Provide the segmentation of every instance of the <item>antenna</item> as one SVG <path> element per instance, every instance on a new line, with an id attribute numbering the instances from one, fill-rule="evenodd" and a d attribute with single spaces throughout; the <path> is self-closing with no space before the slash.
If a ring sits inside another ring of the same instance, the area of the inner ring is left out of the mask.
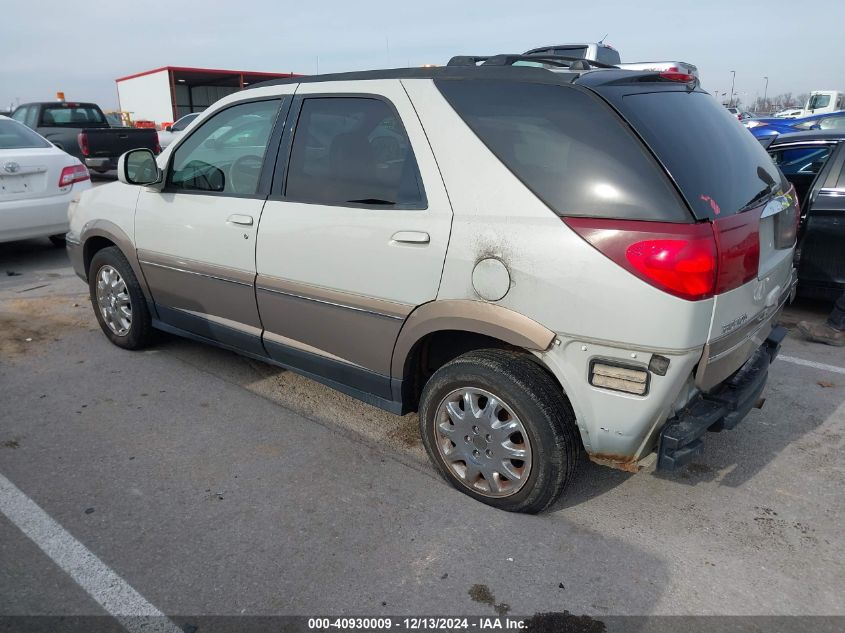
<path id="1" fill-rule="evenodd" d="M 598 44 L 603 44 L 604 41 L 609 34 L 610 33 L 606 33 L 598 42 Z"/>

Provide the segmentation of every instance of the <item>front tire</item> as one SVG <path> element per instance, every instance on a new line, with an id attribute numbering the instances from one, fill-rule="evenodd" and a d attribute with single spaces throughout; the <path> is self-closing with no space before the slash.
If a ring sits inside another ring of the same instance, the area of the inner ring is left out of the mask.
<path id="1" fill-rule="evenodd" d="M 490 349 L 470 352 L 451 361 L 435 372 L 423 390 L 420 408 L 420 431 L 428 454 L 446 480 L 462 492 L 486 504 L 508 511 L 530 513 L 541 512 L 555 502 L 574 477 L 581 447 L 580 439 L 571 406 L 560 388 L 542 367 L 522 353 Z"/>
<path id="2" fill-rule="evenodd" d="M 153 332 L 150 313 L 140 285 L 127 259 L 117 247 L 108 247 L 97 252 L 92 259 L 88 272 L 89 289 L 92 305 L 99 324 L 107 338 L 116 345 L 126 349 L 135 350 L 145 348 L 151 341 Z"/>

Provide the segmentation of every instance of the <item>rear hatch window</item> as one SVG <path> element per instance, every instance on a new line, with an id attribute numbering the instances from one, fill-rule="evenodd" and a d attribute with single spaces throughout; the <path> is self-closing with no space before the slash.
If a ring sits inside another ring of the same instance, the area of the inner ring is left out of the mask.
<path id="1" fill-rule="evenodd" d="M 62 103 L 60 104 L 43 106 L 40 125 L 47 127 L 55 126 L 62 127 L 107 127 L 107 122 L 97 106 L 86 104 L 74 104 Z"/>
<path id="2" fill-rule="evenodd" d="M 479 138 L 513 174 L 558 215 L 672 222 L 692 222 L 693 218 L 664 171 L 619 116 L 596 95 L 576 86 L 488 80 L 437 80 L 436 85 L 449 103 Z"/>
<path id="3" fill-rule="evenodd" d="M 732 115 L 711 96 L 703 92 L 661 91 L 626 95 L 621 99 L 620 110 L 665 166 L 684 194 L 697 219 L 714 219 L 738 213 L 762 202 L 783 185 L 781 175 L 763 147 Z"/>

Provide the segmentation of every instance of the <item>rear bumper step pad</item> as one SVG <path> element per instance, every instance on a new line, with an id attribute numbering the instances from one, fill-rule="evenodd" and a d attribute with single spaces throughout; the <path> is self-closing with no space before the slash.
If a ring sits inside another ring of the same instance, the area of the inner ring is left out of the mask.
<path id="1" fill-rule="evenodd" d="M 766 340 L 742 367 L 710 394 L 702 394 L 693 399 L 680 414 L 670 419 L 661 431 L 658 446 L 657 470 L 662 471 L 673 471 L 687 464 L 703 450 L 703 444 L 701 438 L 706 432 L 733 429 L 758 402 L 767 380 L 769 366 L 779 352 L 787 331 L 783 326 L 774 327 Z"/>

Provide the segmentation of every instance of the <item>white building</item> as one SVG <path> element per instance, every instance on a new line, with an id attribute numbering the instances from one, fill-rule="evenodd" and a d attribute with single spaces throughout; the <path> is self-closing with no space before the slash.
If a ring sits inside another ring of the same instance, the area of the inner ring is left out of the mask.
<path id="1" fill-rule="evenodd" d="M 221 98 L 256 83 L 273 79 L 295 77 L 295 73 L 273 73 L 166 66 L 116 79 L 120 111 L 130 112 L 133 121 L 152 121 L 159 127 L 172 123 L 185 114 L 201 111 Z"/>

